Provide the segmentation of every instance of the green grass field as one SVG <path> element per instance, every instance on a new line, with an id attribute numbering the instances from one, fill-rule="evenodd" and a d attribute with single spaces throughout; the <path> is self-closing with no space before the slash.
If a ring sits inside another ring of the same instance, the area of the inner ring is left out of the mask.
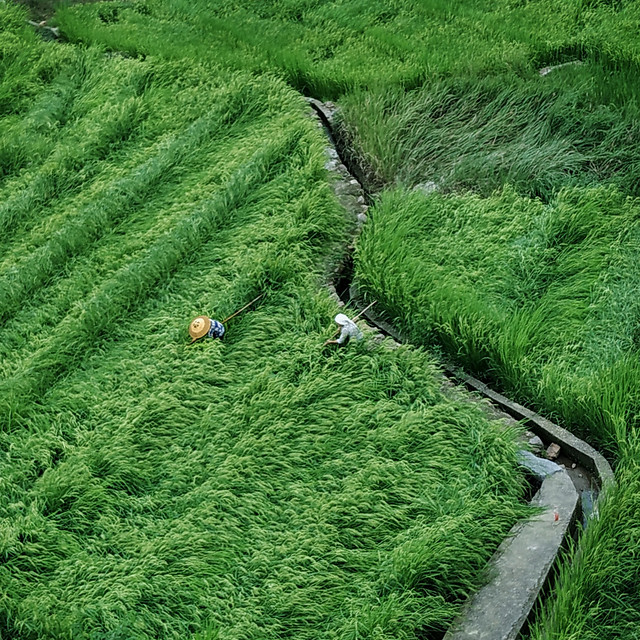
<path id="1" fill-rule="evenodd" d="M 638 46 L 634 39 L 639 9 L 628 1 L 621 11 L 611 2 L 536 0 L 527 2 L 475 0 L 340 0 L 242 1 L 231 4 L 216 1 L 134 0 L 73 7 L 58 12 L 56 19 L 70 40 L 100 42 L 113 49 L 135 54 L 158 54 L 163 56 L 207 58 L 235 69 L 277 72 L 300 91 L 322 98 L 335 98 L 353 90 L 397 86 L 408 88 L 421 86 L 425 79 L 461 75 L 474 77 L 503 72 L 526 74 L 533 68 L 585 55 L 597 57 L 610 68 L 638 63 Z"/>
<path id="2" fill-rule="evenodd" d="M 496 388 L 524 402 L 610 452 L 615 460 L 619 486 L 609 497 L 580 543 L 581 552 L 563 568 L 556 594 L 537 619 L 532 638 L 636 638 L 639 629 L 638 590 L 640 567 L 635 553 L 640 515 L 640 478 L 638 425 L 640 376 L 637 308 L 640 201 L 621 195 L 614 186 L 564 189 L 548 204 L 517 195 L 510 187 L 491 196 L 425 194 L 401 190 L 386 192 L 376 206 L 357 246 L 358 283 L 417 344 L 438 345 L 450 359 L 492 383 Z"/>
<path id="3" fill-rule="evenodd" d="M 418 89 L 408 92 L 395 88 L 350 94 L 341 101 L 341 136 L 352 161 L 363 167 L 366 180 L 373 191 L 399 184 L 409 187 L 432 181 L 443 192 L 457 193 L 470 191 L 486 197 L 507 183 L 523 195 L 549 201 L 560 188 L 598 183 L 616 184 L 625 193 L 640 195 L 640 165 L 638 161 L 640 146 L 640 101 L 632 83 L 624 99 L 613 99 L 611 73 L 595 60 L 579 65 L 565 67 L 542 77 L 535 69 L 525 75 L 501 74 L 480 78 L 465 76 L 430 80 Z"/>
<path id="4" fill-rule="evenodd" d="M 24 26 L 25 14 L 13 5 L 0 4 L 0 473 L 0 637 L 16 639 L 248 638 L 405 639 L 436 637 L 447 628 L 467 595 L 483 580 L 483 566 L 511 526 L 526 515 L 524 478 L 516 463 L 517 434 L 489 420 L 478 406 L 445 394 L 432 358 L 418 348 L 391 349 L 369 340 L 341 352 L 322 348 L 337 309 L 320 286 L 333 253 L 341 251 L 350 226 L 327 184 L 323 138 L 301 97 L 279 78 L 225 69 L 187 59 L 134 59 L 106 53 L 103 48 L 39 42 Z M 230 323 L 224 340 L 188 344 L 187 324 L 201 312 L 223 318 L 260 293 L 265 295 L 254 309 Z"/>
<path id="5" fill-rule="evenodd" d="M 318 290 L 322 264 L 345 237 L 346 225 L 326 185 L 319 132 L 305 119 L 300 93 L 340 101 L 342 141 L 379 197 L 356 250 L 357 282 L 418 344 L 429 345 L 610 452 L 619 484 L 561 568 L 556 586 L 527 633 L 534 640 L 640 639 L 639 484 L 637 291 L 640 4 L 627 0 L 379 0 L 285 1 L 121 0 L 60 8 L 54 19 L 66 39 L 83 47 L 39 44 L 22 29 L 24 14 L 0 5 L 0 384 L 6 513 L 3 634 L 13 637 L 216 637 L 437 638 L 507 526 L 522 514 L 511 434 L 499 434 L 466 405 L 453 404 L 438 391 L 429 359 L 421 350 L 321 352 L 335 310 Z M 189 318 L 210 310 L 222 318 L 261 291 L 268 294 L 258 310 L 234 324 L 226 342 L 184 347 Z M 540 67 L 581 60 L 541 78 Z M 430 197 L 410 189 L 426 182 L 439 188 Z"/>

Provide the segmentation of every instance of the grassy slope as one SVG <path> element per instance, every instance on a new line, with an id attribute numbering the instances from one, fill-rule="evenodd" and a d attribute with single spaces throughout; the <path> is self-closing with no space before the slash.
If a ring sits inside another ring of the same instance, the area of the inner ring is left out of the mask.
<path id="1" fill-rule="evenodd" d="M 393 88 L 375 92 L 358 92 L 341 100 L 342 133 L 356 162 L 366 168 L 368 182 L 375 190 L 395 182 L 410 186 L 433 181 L 444 192 L 474 191 L 486 197 L 506 183 L 522 194 L 549 200 L 559 188 L 604 182 L 617 184 L 624 192 L 640 196 L 640 165 L 637 160 L 640 149 L 640 102 L 637 95 L 617 102 L 611 91 L 611 73 L 593 60 L 579 66 L 569 66 L 542 77 L 534 70 L 524 77 L 502 74 L 486 78 L 456 77 L 432 80 L 414 91 L 406 92 Z"/>
<path id="2" fill-rule="evenodd" d="M 488 422 L 477 407 L 444 397 L 430 359 L 420 350 L 362 346 L 335 353 L 321 349 L 336 308 L 317 289 L 318 265 L 332 245 L 342 239 L 347 224 L 326 183 L 322 139 L 299 97 L 278 80 L 235 75 L 189 62 L 138 61 L 36 40 L 22 29 L 23 14 L 4 4 L 0 9 L 3 142 L 17 150 L 23 138 L 34 146 L 21 160 L 9 149 L 2 162 L 0 220 L 0 483 L 0 635 L 15 638 L 183 638 L 191 636 L 237 638 L 412 638 L 446 628 L 495 546 L 516 519 L 524 516 L 514 434 Z M 267 294 L 258 308 L 232 323 L 224 341 L 188 345 L 186 326 L 193 316 L 206 311 L 224 317 L 259 292 Z"/>
<path id="3" fill-rule="evenodd" d="M 320 97 L 335 97 L 357 89 L 375 90 L 376 94 L 349 97 L 351 134 L 352 139 L 373 167 L 380 182 L 436 180 L 447 189 L 462 187 L 487 195 L 508 180 L 524 195 L 539 195 L 553 203 L 557 188 L 603 180 L 616 182 L 627 193 L 637 188 L 634 153 L 637 137 L 635 79 L 638 73 L 637 23 L 640 6 L 633 2 L 472 2 L 320 3 L 308 2 L 235 4 L 151 0 L 63 11 L 60 24 L 71 39 L 96 41 L 134 53 L 154 52 L 173 57 L 212 57 L 226 66 L 256 71 L 275 70 L 296 88 Z M 611 443 L 613 433 L 627 434 L 617 471 L 624 487 L 611 498 L 598 523 L 588 532 L 580 560 L 567 570 L 557 592 L 557 608 L 542 613 L 535 635 L 549 637 L 637 637 L 636 596 L 639 566 L 634 557 L 638 505 L 635 500 L 637 477 L 634 431 L 621 418 L 634 403 L 634 359 L 629 360 L 629 376 L 617 368 L 623 391 L 607 374 L 595 379 L 598 389 L 577 407 L 600 438 Z M 633 338 L 633 282 L 614 277 L 616 291 L 606 321 L 623 328 L 621 336 L 599 333 L 593 363 L 603 357 L 616 363 Z M 572 304 L 553 308 L 554 315 L 567 316 L 570 327 L 587 314 L 588 284 L 599 285 L 594 272 L 602 263 L 597 253 L 587 251 L 585 275 L 581 277 L 580 240 L 566 256 L 556 256 L 558 264 L 565 264 L 569 277 L 558 290 L 576 281 L 577 291 L 565 290 Z M 441 117 L 426 91 L 407 96 L 388 87 L 414 88 L 427 79 L 431 90 L 450 97 L 452 110 Z M 582 69 L 565 69 L 541 81 L 534 77 L 539 67 L 578 58 L 588 62 Z M 519 264 L 524 290 L 536 281 L 548 289 L 550 274 L 536 274 L 536 264 Z M 471 337 L 488 319 L 475 315 L 470 324 L 458 326 L 451 334 Z M 534 317 L 532 337 L 527 330 L 516 354 L 543 332 Z M 484 247 L 502 254 L 499 236 L 493 244 L 478 242 L 479 259 Z M 439 116 L 435 126 L 425 126 L 422 109 Z M 612 229 L 607 226 L 597 243 L 604 251 Z M 573 363 L 572 342 L 565 345 L 564 362 Z M 598 414 L 602 404 L 616 407 L 614 416 Z M 470 342 L 463 349 L 482 352 L 486 345 Z M 392 301 L 407 314 L 411 299 Z M 525 211 L 534 212 L 536 203 L 522 205 Z M 511 88 L 506 95 L 499 91 L 503 83 Z M 477 309 L 485 303 L 472 296 Z M 500 360 L 506 368 L 512 354 Z M 621 264 L 621 273 L 629 273 L 628 265 Z M 573 383 L 556 379 L 556 385 Z"/>

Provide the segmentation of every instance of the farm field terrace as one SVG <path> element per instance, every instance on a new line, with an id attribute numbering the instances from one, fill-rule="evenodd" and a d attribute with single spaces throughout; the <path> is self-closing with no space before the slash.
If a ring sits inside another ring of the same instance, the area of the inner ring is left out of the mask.
<path id="1" fill-rule="evenodd" d="M 639 16 L 637 3 L 560 0 L 530 0 L 522 3 L 511 0 L 290 0 L 242 0 L 232 3 L 215 0 L 133 0 L 62 7 L 55 18 L 66 37 L 73 41 L 99 42 L 112 49 L 133 54 L 153 54 L 175 58 L 210 59 L 229 68 L 278 73 L 296 89 L 313 97 L 334 99 L 359 89 L 373 90 L 392 86 L 406 88 L 419 87 L 428 78 L 457 76 L 483 77 L 504 72 L 525 76 L 543 66 L 581 57 L 595 57 L 611 71 L 630 66 L 629 80 L 634 80 L 638 66 L 637 21 Z"/>
<path id="2" fill-rule="evenodd" d="M 136 60 L 39 40 L 23 28 L 25 15 L 13 5 L 0 5 L 0 420 L 0 635 L 16 639 L 49 638 L 417 638 L 442 633 L 481 578 L 483 566 L 511 526 L 530 512 L 522 502 L 524 480 L 516 465 L 516 433 L 488 420 L 479 406 L 446 394 L 430 357 L 416 348 L 391 349 L 370 339 L 341 352 L 322 349 L 337 309 L 319 287 L 330 252 L 345 240 L 348 224 L 327 183 L 322 135 L 306 114 L 305 102 L 279 79 L 233 73 L 188 61 Z M 221 319 L 260 293 L 265 295 L 254 310 L 231 322 L 225 339 L 188 345 L 187 324 L 204 311 Z"/>
<path id="3" fill-rule="evenodd" d="M 349 93 L 341 99 L 341 142 L 372 191 L 381 191 L 356 251 L 356 281 L 415 343 L 432 347 L 510 396 L 568 427 L 610 455 L 619 482 L 580 541 L 580 551 L 565 561 L 552 594 L 529 630 L 535 640 L 619 638 L 637 640 L 640 633 L 640 565 L 636 553 L 640 512 L 640 442 L 637 431 L 639 366 L 637 297 L 639 240 L 638 157 L 640 97 L 637 90 L 637 53 L 640 40 L 629 29 L 639 4 L 574 3 L 585 11 L 578 23 L 566 23 L 581 45 L 563 49 L 569 56 L 531 56 L 529 67 L 483 74 L 461 73 L 452 67 L 450 77 L 431 77 L 410 92 L 391 86 Z M 539 67 L 577 60 L 541 77 Z"/>
<path id="4" fill-rule="evenodd" d="M 356 279 L 361 291 L 379 300 L 378 306 L 417 344 L 438 346 L 447 358 L 489 381 L 494 387 L 539 410 L 610 453 L 615 460 L 619 487 L 610 493 L 580 543 L 581 550 L 572 564 L 565 564 L 554 598 L 537 618 L 532 638 L 636 638 L 640 626 L 638 592 L 640 569 L 635 553 L 640 511 L 640 444 L 637 431 L 639 373 L 637 308 L 640 202 L 611 185 L 563 189 L 548 203 L 520 196 L 509 186 L 487 198 L 472 194 L 442 194 L 398 189 L 385 192 L 375 206 L 357 246 Z"/>

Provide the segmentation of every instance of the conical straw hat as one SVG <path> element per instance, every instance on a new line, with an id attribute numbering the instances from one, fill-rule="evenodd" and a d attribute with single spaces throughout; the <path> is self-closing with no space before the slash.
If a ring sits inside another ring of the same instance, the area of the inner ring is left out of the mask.
<path id="1" fill-rule="evenodd" d="M 210 328 L 210 318 L 206 316 L 197 316 L 191 323 L 189 327 L 189 333 L 192 338 L 192 342 L 193 342 L 205 336 L 208 332 Z"/>

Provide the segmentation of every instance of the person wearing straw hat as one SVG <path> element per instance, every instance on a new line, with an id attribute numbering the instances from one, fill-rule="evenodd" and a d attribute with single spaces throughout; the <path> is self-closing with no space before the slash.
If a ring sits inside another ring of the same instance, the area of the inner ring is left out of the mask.
<path id="1" fill-rule="evenodd" d="M 349 341 L 352 338 L 358 341 L 363 340 L 363 335 L 361 331 L 354 322 L 344 314 L 340 313 L 335 316 L 335 321 L 341 328 L 339 338 L 327 340 L 323 345 L 335 344 L 341 346 L 346 345 Z"/>
<path id="2" fill-rule="evenodd" d="M 192 339 L 192 343 L 204 337 L 221 339 L 225 333 L 225 328 L 224 324 L 207 316 L 197 316 L 191 323 L 189 327 L 189 333 Z"/>
<path id="3" fill-rule="evenodd" d="M 189 333 L 192 339 L 191 344 L 204 337 L 222 339 L 226 330 L 225 326 L 228 321 L 234 318 L 247 309 L 265 295 L 261 294 L 237 311 L 226 318 L 221 322 L 207 316 L 199 316 L 194 319 L 189 326 Z"/>

